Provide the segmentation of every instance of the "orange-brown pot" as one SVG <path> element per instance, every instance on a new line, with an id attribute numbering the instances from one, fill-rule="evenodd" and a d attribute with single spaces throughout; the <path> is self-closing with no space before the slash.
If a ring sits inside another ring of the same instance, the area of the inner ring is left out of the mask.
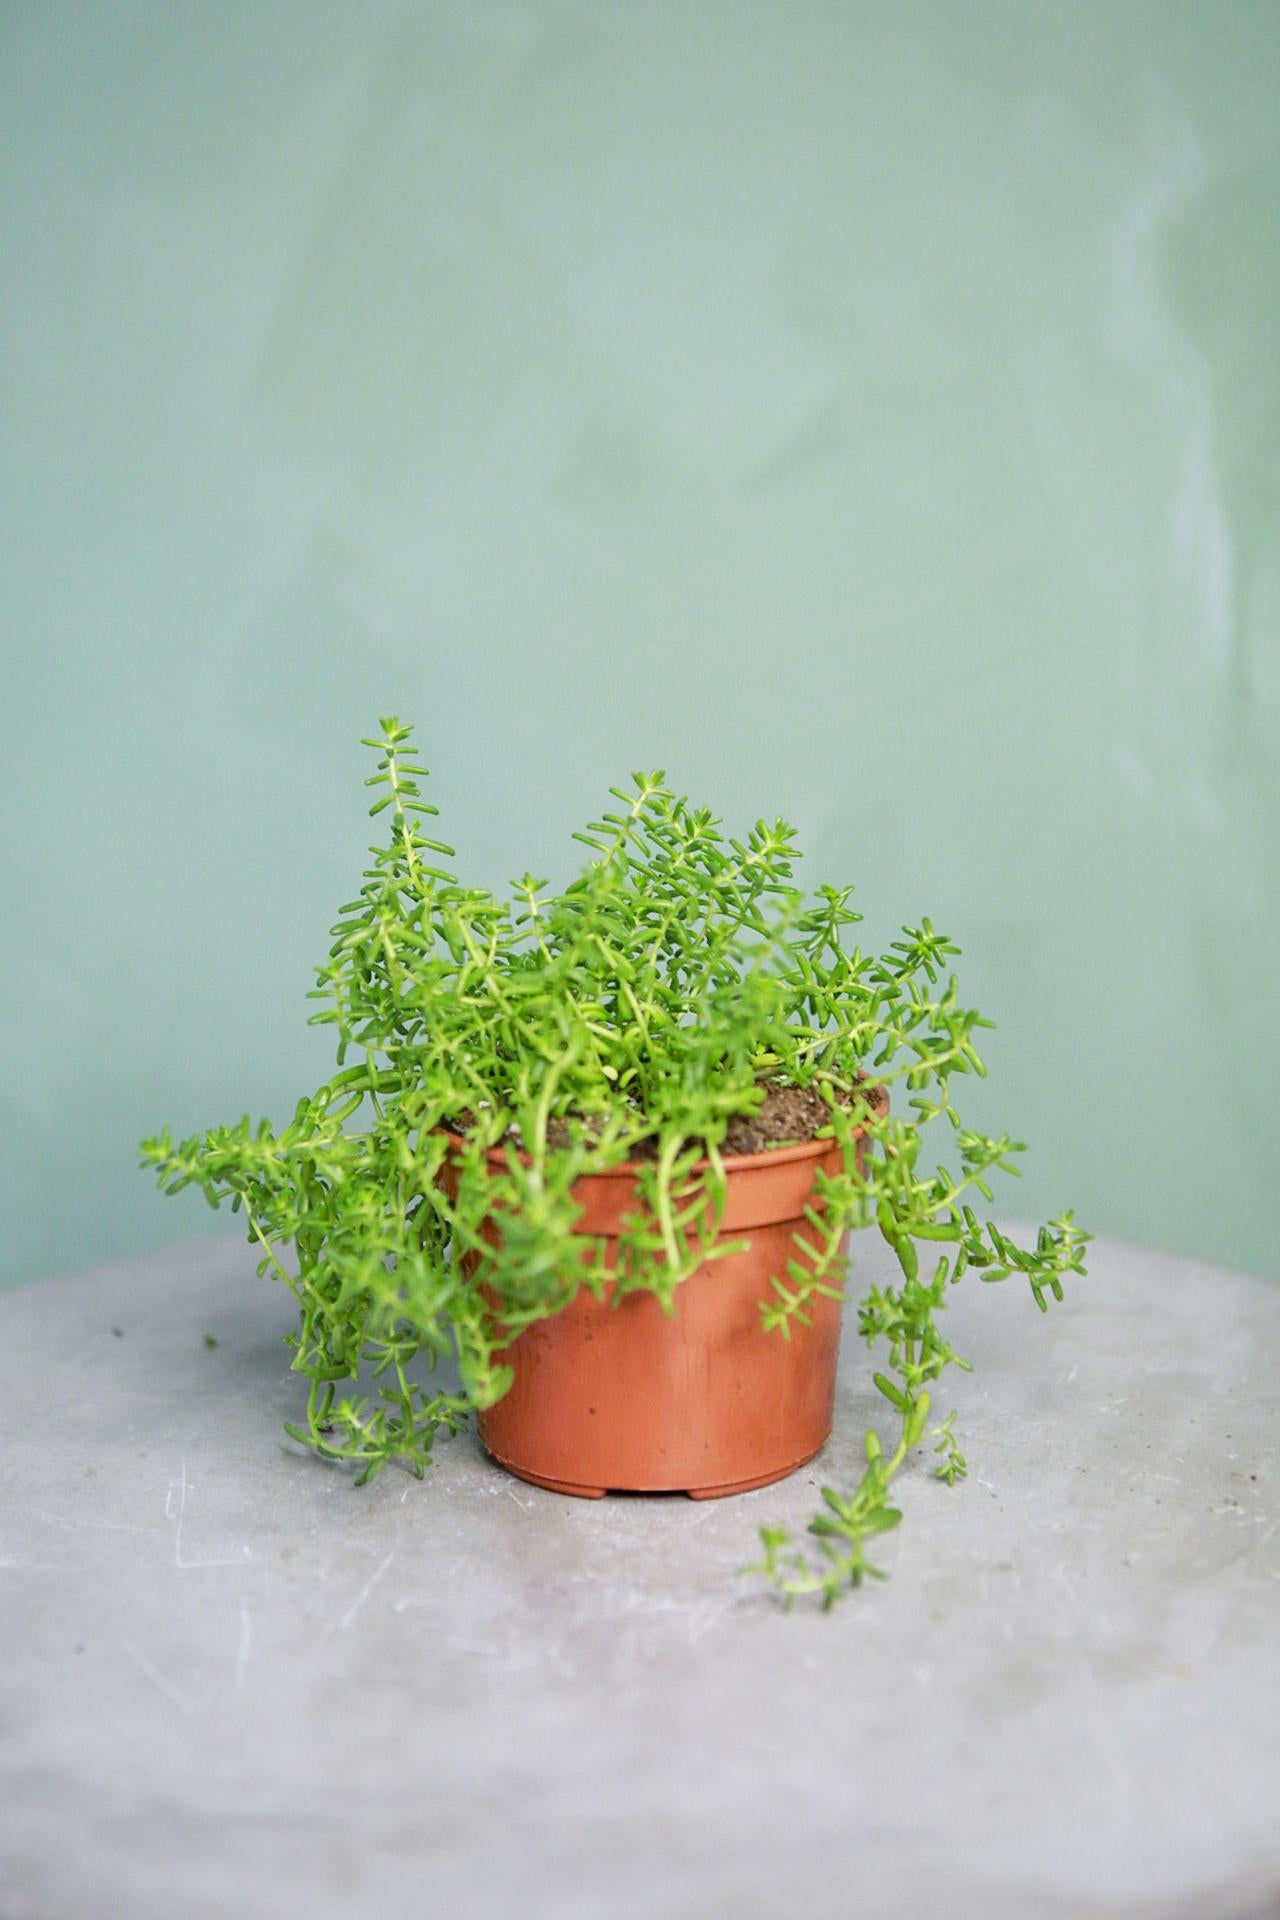
<path id="1" fill-rule="evenodd" d="M 524 1330 L 501 1357 L 513 1367 L 514 1383 L 500 1402 L 477 1416 L 481 1441 L 492 1456 L 523 1480 L 569 1494 L 597 1499 L 609 1491 L 684 1492 L 694 1498 L 713 1498 L 760 1487 L 791 1473 L 817 1453 L 831 1430 L 841 1316 L 840 1301 L 815 1297 L 808 1326 L 795 1324 L 789 1338 L 762 1329 L 760 1309 L 774 1275 L 785 1277 L 789 1260 L 803 1257 L 796 1243 L 819 1169 L 835 1174 L 841 1165 L 840 1148 L 830 1140 L 723 1159 L 729 1183 L 719 1237 L 746 1243 L 744 1249 L 706 1263 L 678 1288 L 673 1317 L 647 1292 L 629 1293 L 614 1305 L 583 1288 L 567 1309 Z M 580 1231 L 605 1238 L 611 1260 L 622 1219 L 637 1204 L 634 1173 L 624 1166 L 584 1177 L 573 1192 L 584 1209 Z"/>

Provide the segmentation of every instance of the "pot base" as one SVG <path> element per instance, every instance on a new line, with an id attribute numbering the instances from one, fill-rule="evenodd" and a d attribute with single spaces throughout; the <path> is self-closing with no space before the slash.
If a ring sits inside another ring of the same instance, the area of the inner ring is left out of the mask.
<path id="1" fill-rule="evenodd" d="M 744 1493 L 774 1484 L 791 1476 L 815 1456 L 816 1450 L 788 1466 L 759 1476 L 725 1484 L 685 1489 L 687 1497 L 696 1500 L 718 1499 Z"/>
<path id="2" fill-rule="evenodd" d="M 518 1469 L 501 1460 L 496 1462 L 513 1476 L 528 1484 L 534 1485 L 549 1491 L 584 1499 L 603 1499 L 609 1489 L 559 1480 Z"/>
<path id="3" fill-rule="evenodd" d="M 817 1449 L 783 1468 L 762 1475 L 734 1482 L 700 1487 L 665 1489 L 612 1489 L 561 1480 L 541 1475 L 515 1466 L 494 1454 L 490 1454 L 496 1463 L 525 1483 L 568 1496 L 587 1499 L 601 1499 L 611 1492 L 643 1495 L 681 1493 L 694 1500 L 719 1499 L 765 1487 L 788 1477 L 814 1457 Z"/>

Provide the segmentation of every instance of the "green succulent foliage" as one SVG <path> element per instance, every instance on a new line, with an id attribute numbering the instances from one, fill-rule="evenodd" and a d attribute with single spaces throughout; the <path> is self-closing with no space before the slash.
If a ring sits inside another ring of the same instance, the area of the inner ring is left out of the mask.
<path id="1" fill-rule="evenodd" d="M 898 1428 L 891 1452 L 868 1433 L 866 1475 L 847 1498 L 827 1488 L 808 1551 L 777 1530 L 762 1530 L 763 1569 L 787 1598 L 813 1593 L 825 1605 L 873 1572 L 865 1545 L 900 1519 L 887 1494 L 900 1465 L 927 1438 L 932 1383 L 961 1360 L 938 1329 L 948 1290 L 971 1270 L 988 1282 L 1021 1275 L 1042 1308 L 1081 1265 L 1086 1236 L 1066 1213 L 1023 1250 L 973 1209 L 995 1171 L 1013 1172 L 1021 1144 L 965 1130 L 951 1098 L 955 1076 L 984 1073 L 974 1040 L 989 1023 L 961 1004 L 948 964 L 957 951 L 926 919 L 877 957 L 852 944 L 851 888 L 798 889 L 794 830 L 762 819 L 743 840 L 669 789 L 662 773 L 642 774 L 580 835 L 590 860 L 562 891 L 526 872 L 504 900 L 455 878 L 452 849 L 425 831 L 431 815 L 407 724 L 382 720 L 371 812 L 388 824 L 358 896 L 342 908 L 312 997 L 322 1002 L 312 1021 L 336 1028 L 337 1068 L 280 1129 L 243 1120 L 176 1143 L 166 1131 L 141 1146 L 166 1193 L 193 1186 L 244 1215 L 261 1267 L 289 1285 L 298 1303 L 293 1365 L 309 1382 L 305 1419 L 287 1430 L 321 1456 L 354 1463 L 362 1483 L 399 1458 L 421 1476 L 436 1438 L 498 1400 L 511 1382 L 501 1351 L 518 1332 L 564 1307 L 579 1288 L 650 1291 L 670 1310 L 682 1281 L 729 1249 L 717 1236 L 726 1182 L 720 1149 L 731 1117 L 757 1111 L 767 1082 L 817 1089 L 828 1101 L 841 1171 L 819 1176 L 797 1255 L 761 1304 L 762 1338 L 787 1338 L 818 1296 L 842 1292 L 849 1230 L 876 1227 L 895 1252 L 902 1284 L 869 1290 L 858 1311 L 861 1333 L 886 1356 L 875 1381 Z M 608 1266 L 603 1245 L 578 1233 L 574 1183 L 641 1153 L 639 1203 Z M 966 1470 L 948 1419 L 933 1435 L 947 1481 Z M 922 1156 L 927 1131 L 939 1122 L 955 1172 Z M 879 1113 L 859 1093 L 871 1080 L 889 1089 L 890 1107 Z M 440 1386 L 436 1369 L 448 1359 L 459 1384 Z"/>

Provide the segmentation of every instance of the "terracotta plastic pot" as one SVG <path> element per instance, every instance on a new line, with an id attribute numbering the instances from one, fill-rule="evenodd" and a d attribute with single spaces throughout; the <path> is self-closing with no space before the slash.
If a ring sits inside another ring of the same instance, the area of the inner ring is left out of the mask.
<path id="1" fill-rule="evenodd" d="M 583 1290 L 565 1310 L 524 1330 L 501 1357 L 513 1367 L 514 1383 L 500 1402 L 477 1417 L 481 1441 L 492 1456 L 521 1479 L 567 1494 L 598 1499 L 609 1491 L 686 1493 L 693 1498 L 719 1497 L 766 1485 L 790 1474 L 817 1453 L 831 1431 L 841 1316 L 840 1302 L 817 1296 L 807 1325 L 793 1325 L 790 1338 L 762 1329 L 760 1309 L 774 1275 L 785 1277 L 790 1258 L 804 1258 L 796 1243 L 819 1168 L 833 1174 L 842 1165 L 838 1145 L 825 1141 L 724 1159 L 729 1184 L 720 1238 L 746 1242 L 745 1249 L 707 1263 L 677 1289 L 674 1318 L 647 1292 L 627 1294 L 614 1305 Z M 621 1220 L 636 1205 L 635 1175 L 624 1166 L 582 1178 L 574 1193 L 584 1208 L 580 1231 L 615 1244 Z"/>

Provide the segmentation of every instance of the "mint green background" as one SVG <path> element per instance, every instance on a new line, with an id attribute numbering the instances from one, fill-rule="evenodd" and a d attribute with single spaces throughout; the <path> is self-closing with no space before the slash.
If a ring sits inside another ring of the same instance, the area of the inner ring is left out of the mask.
<path id="1" fill-rule="evenodd" d="M 873 940 L 927 911 L 963 944 L 966 994 L 1000 1020 L 973 1115 L 1034 1142 L 1011 1213 L 1074 1205 L 1096 1229 L 1274 1272 L 1280 1211 L 1280 6 L 1240 5 L 529 4 L 146 6 L 8 5 L 0 15 L 5 491 L 0 554 L 4 1278 L 38 1276 L 231 1225 L 157 1196 L 133 1163 L 142 1131 L 287 1109 L 328 1058 L 302 995 L 366 847 L 359 734 L 389 708 L 416 719 L 447 827 L 473 874 L 567 869 L 569 832 L 633 766 L 657 764 L 736 823 L 781 810 L 812 846 L 811 876 L 855 879 Z"/>

